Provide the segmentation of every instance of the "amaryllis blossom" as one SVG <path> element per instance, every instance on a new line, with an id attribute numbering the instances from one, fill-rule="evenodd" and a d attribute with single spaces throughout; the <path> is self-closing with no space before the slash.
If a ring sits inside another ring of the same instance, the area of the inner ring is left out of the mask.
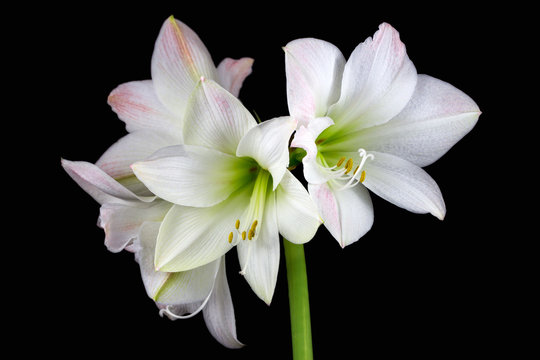
<path id="1" fill-rule="evenodd" d="M 135 258 L 140 265 L 141 275 L 148 296 L 155 301 L 159 309 L 171 319 L 188 318 L 194 316 L 202 310 L 207 327 L 213 336 L 223 345 L 230 348 L 236 348 L 244 346 L 237 340 L 233 305 L 225 273 L 225 258 L 222 257 L 209 264 L 189 271 L 172 273 L 156 271 L 154 267 L 154 251 L 158 232 L 162 221 L 174 205 L 154 196 L 140 196 L 127 189 L 94 164 L 62 160 L 62 165 L 67 172 L 82 188 L 101 204 L 99 223 L 104 229 L 106 234 L 106 244 L 111 251 L 118 251 L 124 248 L 135 253 Z"/>
<path id="2" fill-rule="evenodd" d="M 473 128 L 480 114 L 479 108 L 471 98 L 448 83 L 426 75 L 418 75 L 396 30 L 387 24 L 382 24 L 373 37 L 358 45 L 347 61 L 335 46 L 325 41 L 311 38 L 292 41 L 285 46 L 288 102 L 290 113 L 298 122 L 298 128 L 291 146 L 304 148 L 307 153 L 303 160 L 304 173 L 310 194 L 317 204 L 326 227 L 343 247 L 356 241 L 370 229 L 374 220 L 372 204 L 368 190 L 404 209 L 417 213 L 430 213 L 440 219 L 445 217 L 445 205 L 437 183 L 421 168 L 436 161 Z"/>
<path id="3" fill-rule="evenodd" d="M 204 75 L 217 81 L 237 96 L 246 75 L 251 73 L 252 58 L 244 58 L 237 60 L 226 58 L 216 69 L 204 44 L 190 28 L 171 17 L 165 21 L 156 42 L 152 62 L 152 80 L 130 82 L 119 86 L 110 95 L 108 100 L 113 109 L 124 122 L 129 133 L 108 149 L 95 164 L 62 160 L 62 165 L 72 178 L 101 205 L 98 225 L 105 230 L 105 244 L 110 251 L 117 252 L 124 249 L 135 252 L 135 258 L 141 265 L 141 273 L 148 294 L 169 317 L 177 319 L 179 313 L 192 312 L 191 316 L 202 309 L 209 329 L 216 339 L 229 348 L 242 345 L 236 340 L 233 309 L 224 271 L 224 258 L 200 268 L 174 274 L 156 271 L 149 263 L 153 263 L 153 254 L 158 226 L 171 208 L 172 204 L 157 198 L 133 175 L 130 166 L 133 162 L 144 159 L 162 147 L 183 143 L 182 124 L 184 108 L 200 76 Z"/>
<path id="4" fill-rule="evenodd" d="M 277 278 L 280 252 L 279 233 L 293 243 L 305 243 L 313 237 L 321 221 L 316 208 L 305 188 L 287 169 L 289 159 L 288 150 L 289 139 L 296 127 L 296 122 L 290 117 L 275 118 L 258 124 L 252 116 L 235 97 L 213 81 L 202 78 L 188 103 L 184 120 L 184 145 L 173 146 L 161 149 L 145 160 L 132 165 L 135 175 L 155 194 L 165 200 L 175 204 L 166 215 L 160 228 L 156 244 L 155 265 L 157 270 L 170 272 L 187 271 L 217 260 L 236 245 L 242 273 L 256 294 L 267 303 L 271 302 Z"/>

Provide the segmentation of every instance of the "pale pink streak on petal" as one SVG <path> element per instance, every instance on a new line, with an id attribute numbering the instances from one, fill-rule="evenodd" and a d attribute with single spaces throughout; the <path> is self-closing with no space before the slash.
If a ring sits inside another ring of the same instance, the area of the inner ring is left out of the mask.
<path id="1" fill-rule="evenodd" d="M 183 116 L 190 95 L 201 76 L 210 79 L 214 79 L 218 76 L 216 69 L 208 50 L 196 33 L 183 23 L 170 17 L 163 25 L 156 43 L 152 59 L 152 77 L 157 96 L 164 105 L 174 114 L 178 116 Z"/>
<path id="2" fill-rule="evenodd" d="M 218 83 L 235 96 L 238 97 L 241 88 L 246 77 L 250 75 L 252 71 L 252 67 L 254 60 L 251 58 L 245 57 L 237 60 L 229 58 L 225 58 L 217 67 L 218 77 Z"/>
<path id="3" fill-rule="evenodd" d="M 161 103 L 157 97 L 153 84 L 151 80 L 144 80 L 125 83 L 120 85 L 111 92 L 108 98 L 108 103 L 121 120 L 126 123 L 126 129 L 130 132 L 143 129 L 166 131 L 170 133 L 176 133 L 180 134 L 181 130 L 180 118 L 174 115 Z"/>

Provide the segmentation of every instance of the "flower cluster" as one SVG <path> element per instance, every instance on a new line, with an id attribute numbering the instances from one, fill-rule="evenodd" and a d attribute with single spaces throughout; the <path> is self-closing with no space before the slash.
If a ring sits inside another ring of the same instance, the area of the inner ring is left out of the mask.
<path id="1" fill-rule="evenodd" d="M 113 90 L 108 99 L 109 104 L 126 126 L 128 133 L 109 148 L 95 164 L 62 160 L 63 167 L 74 180 L 101 205 L 98 225 L 104 229 L 106 246 L 111 252 L 129 251 L 134 253 L 147 293 L 163 314 L 172 319 L 189 318 L 202 311 L 208 329 L 221 344 L 230 348 L 242 347 L 236 335 L 234 311 L 225 270 L 225 254 L 236 247 L 242 274 L 256 295 L 267 304 L 271 303 L 279 271 L 280 236 L 293 243 L 302 244 L 312 239 L 322 223 L 343 248 L 356 241 L 371 228 L 374 216 L 369 191 L 397 205 L 415 213 L 430 213 L 441 219 L 445 216 L 445 205 L 437 184 L 421 167 L 432 164 L 475 126 L 480 111 L 472 99 L 446 82 L 417 73 L 396 30 L 384 23 L 376 33 L 358 46 L 347 61 L 335 46 L 325 41 L 311 38 L 294 40 L 284 47 L 289 115 L 258 122 L 237 98 L 245 78 L 251 73 L 253 58 L 224 59 L 216 68 L 205 45 L 188 26 L 172 17 L 164 22 L 156 42 L 151 64 L 151 80 L 124 83 Z M 303 171 L 308 189 L 288 170 L 290 146 L 304 149 Z"/>

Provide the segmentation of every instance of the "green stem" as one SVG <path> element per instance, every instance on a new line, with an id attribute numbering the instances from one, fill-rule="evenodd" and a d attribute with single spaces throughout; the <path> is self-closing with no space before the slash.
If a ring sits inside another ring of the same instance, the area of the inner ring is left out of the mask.
<path id="1" fill-rule="evenodd" d="M 304 251 L 303 245 L 294 244 L 284 239 L 284 249 L 286 260 L 291 325 L 293 356 L 293 360 L 309 360 L 313 359 L 309 299 Z"/>

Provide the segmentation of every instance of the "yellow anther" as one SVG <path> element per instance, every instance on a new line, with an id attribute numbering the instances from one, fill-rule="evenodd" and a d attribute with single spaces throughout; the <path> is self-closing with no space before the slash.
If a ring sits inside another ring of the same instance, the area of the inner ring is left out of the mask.
<path id="1" fill-rule="evenodd" d="M 233 237 L 233 232 L 230 232 L 229 236 L 228 237 L 228 242 L 231 243 L 232 243 Z"/>
<path id="2" fill-rule="evenodd" d="M 241 235 L 242 236 L 242 240 L 245 240 L 246 238 L 246 231 L 243 231 Z"/>
<path id="3" fill-rule="evenodd" d="M 258 224 L 258 220 L 254 220 L 254 222 L 253 222 L 251 227 L 250 230 L 254 232 Z"/>
<path id="4" fill-rule="evenodd" d="M 336 165 L 336 167 L 342 166 L 341 165 L 344 161 L 346 158 L 347 157 L 341 157 L 338 161 Z"/>
<path id="5" fill-rule="evenodd" d="M 238 230 L 240 226 L 240 221 L 241 220 L 237 219 L 235 224 L 235 228 Z"/>
<path id="6" fill-rule="evenodd" d="M 346 165 L 345 166 L 345 170 L 346 168 L 345 174 L 347 174 L 352 170 L 353 162 L 353 161 L 350 157 L 347 161 Z"/>
<path id="7" fill-rule="evenodd" d="M 366 172 L 364 171 L 362 171 L 359 181 L 362 182 L 366 179 L 365 178 Z"/>
<path id="8" fill-rule="evenodd" d="M 355 169 L 353 173 L 354 176 L 357 172 L 359 168 L 359 164 Z"/>
<path id="9" fill-rule="evenodd" d="M 254 230 L 252 229 L 250 229 L 248 233 L 248 240 L 252 240 L 252 239 L 254 236 Z"/>

